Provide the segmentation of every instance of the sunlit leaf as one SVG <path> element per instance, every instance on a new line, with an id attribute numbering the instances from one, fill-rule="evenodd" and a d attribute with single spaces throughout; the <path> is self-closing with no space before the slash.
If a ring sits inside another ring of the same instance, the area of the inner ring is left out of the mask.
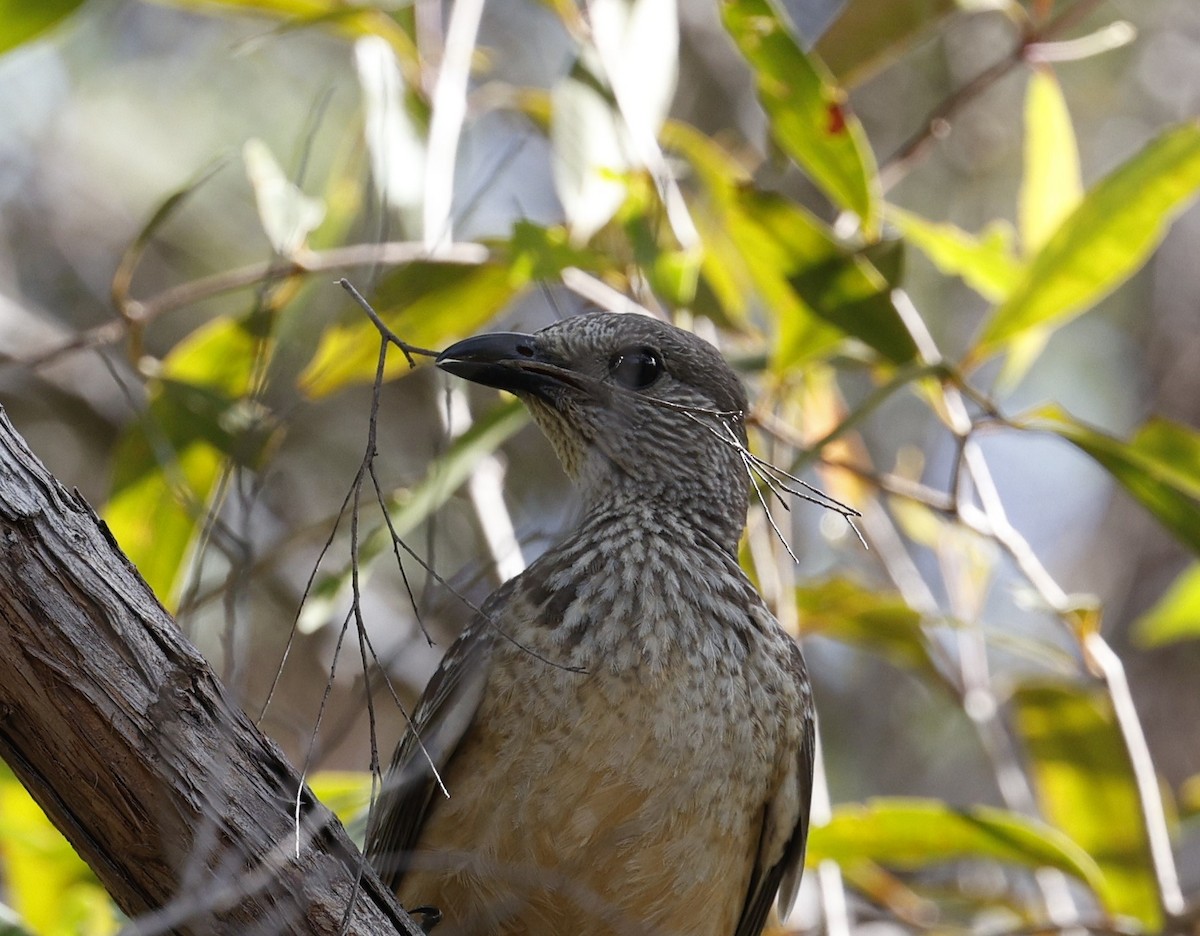
<path id="1" fill-rule="evenodd" d="M 1200 639 L 1200 563 L 1195 563 L 1178 576 L 1166 594 L 1145 614 L 1135 624 L 1135 639 L 1143 646 L 1156 646 L 1188 639 Z"/>
<path id="2" fill-rule="evenodd" d="M 252 316 L 242 320 L 219 318 L 203 326 L 179 343 L 163 361 L 158 378 L 149 383 L 149 402 L 145 413 L 125 430 L 114 451 L 114 474 L 109 499 L 102 514 L 120 545 L 162 602 L 173 609 L 186 569 L 186 560 L 197 536 L 222 466 L 228 462 L 256 468 L 279 437 L 280 426 L 266 409 L 249 395 L 266 339 L 257 333 L 258 319 Z"/>
<path id="3" fill-rule="evenodd" d="M 944 678 L 931 654 L 920 615 L 906 604 L 899 595 L 870 590 L 848 580 L 836 578 L 798 588 L 795 597 L 801 627 L 804 633 L 819 635 L 858 646 L 881 655 L 894 663 L 917 671 L 939 684 Z"/>
<path id="4" fill-rule="evenodd" d="M 0 54 L 36 37 L 55 26 L 82 5 L 83 0 L 40 0 L 33 2 L 26 0 L 0 0 Z"/>
<path id="5" fill-rule="evenodd" d="M 275 252 L 285 257 L 292 255 L 305 244 L 308 234 L 320 224 L 326 214 L 323 201 L 307 196 L 289 180 L 265 143 L 254 137 L 244 143 L 243 152 L 247 175 L 254 191 L 260 219 L 264 231 Z"/>
<path id="6" fill-rule="evenodd" d="M 370 299 L 383 321 L 406 342 L 422 347 L 439 349 L 452 340 L 474 332 L 506 306 L 523 283 L 512 278 L 506 265 L 491 262 L 470 266 L 443 262 L 424 261 L 406 265 L 386 276 Z M 300 379 L 302 389 L 311 396 L 320 398 L 351 384 L 373 380 L 379 353 L 379 334 L 373 323 L 355 306 L 352 320 L 325 331 L 316 353 Z M 391 349 L 386 376 L 392 378 L 410 370 L 400 352 Z"/>
<path id="7" fill-rule="evenodd" d="M 723 0 L 722 11 L 725 26 L 754 71 L 759 97 L 770 120 L 772 135 L 784 152 L 809 174 L 835 204 L 857 214 L 870 239 L 878 232 L 880 190 L 873 154 L 861 124 L 849 110 L 845 92 L 838 87 L 818 58 L 803 51 L 781 14 L 769 0 Z"/>
<path id="8" fill-rule="evenodd" d="M 1101 887 L 1101 873 L 1093 858 L 1061 832 L 1037 820 L 1000 809 L 983 806 L 957 808 L 936 800 L 879 798 L 861 804 L 836 806 L 831 823 L 811 830 L 807 860 L 810 865 L 827 859 L 850 865 L 866 860 L 907 871 L 961 859 L 995 860 L 1034 868 L 1053 867 L 1079 878 L 1094 889 Z"/>
<path id="9" fill-rule="evenodd" d="M 1109 913 L 1132 916 L 1153 932 L 1161 922 L 1155 881 L 1149 862 L 1146 839 L 1132 769 L 1106 695 L 1071 684 L 1043 683 L 1023 686 L 1013 696 L 1018 731 L 1023 741 L 1042 814 L 1098 862 L 1104 877 L 1092 885 Z"/>
<path id="10" fill-rule="evenodd" d="M 1023 266 L 1014 253 L 1012 228 L 1003 221 L 993 222 L 976 237 L 953 224 L 933 222 L 907 211 L 888 205 L 886 216 L 888 221 L 895 224 L 910 243 L 924 253 L 941 272 L 959 277 L 983 297 L 994 302 L 1003 301 L 1020 279 Z"/>
<path id="11" fill-rule="evenodd" d="M 1124 442 L 1077 421 L 1059 407 L 1049 405 L 1020 420 L 1025 427 L 1054 432 L 1071 442 L 1097 461 L 1138 501 L 1155 515 L 1161 523 L 1194 551 L 1200 554 L 1200 433 L 1188 427 L 1159 418 L 1152 419 L 1142 426 L 1130 441 Z"/>
<path id="12" fill-rule="evenodd" d="M 568 75 L 561 79 L 551 91 L 552 118 L 550 135 L 553 157 L 552 168 L 556 191 L 576 242 L 585 242 L 609 221 L 624 200 L 626 192 L 625 177 L 633 165 L 630 150 L 611 90 L 598 74 L 600 67 L 595 55 L 585 50 Z"/>
<path id="13" fill-rule="evenodd" d="M 679 16 L 675 0 L 591 0 L 587 6 L 592 39 L 602 58 L 605 74 L 618 94 L 622 119 L 634 138 L 653 138 L 668 115 L 674 97 L 678 72 Z"/>
<path id="14" fill-rule="evenodd" d="M 572 246 L 564 229 L 518 222 L 509 240 L 490 242 L 492 260 L 472 266 L 431 260 L 411 263 L 386 275 L 369 299 L 382 320 L 405 341 L 423 348 L 440 349 L 453 340 L 476 332 L 507 305 L 519 291 L 535 281 L 556 279 L 566 266 L 596 271 L 609 262 L 600 254 L 586 248 Z M 320 398 L 353 383 L 373 380 L 379 355 L 379 333 L 364 312 L 353 306 L 349 320 L 325 332 L 316 353 L 299 380 L 305 393 Z M 401 353 L 392 349 L 384 376 L 390 379 L 410 371 Z"/>
<path id="15" fill-rule="evenodd" d="M 1079 158 L 1073 126 L 1059 83 L 1052 72 L 1044 68 L 1032 70 L 1026 95 L 1024 165 L 1018 213 L 1022 246 L 1025 255 L 1035 254 L 1076 207 L 1083 195 Z"/>
<path id="16" fill-rule="evenodd" d="M 781 196 L 753 189 L 746 171 L 715 142 L 685 125 L 670 122 L 664 129 L 663 143 L 689 162 L 700 185 L 702 204 L 694 213 L 705 251 L 701 269 L 705 281 L 734 322 L 747 317 L 757 295 L 778 328 L 772 365 L 781 372 L 829 352 L 846 334 L 859 339 L 896 363 L 912 359 L 916 347 L 892 303 L 888 283 L 868 261 L 839 244 L 826 227 L 794 203 Z"/>
<path id="17" fill-rule="evenodd" d="M 7 899 L 31 931 L 41 936 L 107 936 L 120 928 L 116 908 L 91 871 L 10 772 L 0 764 L 0 876 L 5 881 Z"/>
<path id="18" fill-rule="evenodd" d="M 365 536 L 359 546 L 358 563 L 360 582 L 365 580 L 377 559 L 391 551 L 392 533 L 401 538 L 406 536 L 443 506 L 471 475 L 484 457 L 492 453 L 528 422 L 528 413 L 518 400 L 510 400 L 477 419 L 468 430 L 454 440 L 448 449 L 430 464 L 424 477 L 414 485 L 397 491 L 387 503 L 391 526 L 381 523 Z M 298 626 L 304 632 L 312 632 L 326 625 L 336 610 L 343 607 L 350 588 L 352 569 L 348 564 L 336 572 L 318 578 L 302 610 Z"/>
<path id="19" fill-rule="evenodd" d="M 1170 222 L 1184 209 L 1200 187 L 1200 123 L 1188 122 L 1167 130 L 1093 188 L 1033 258 L 1023 279 L 989 320 L 971 357 L 976 360 L 991 354 L 1016 337 L 1036 327 L 1058 327 L 1104 297 L 1139 269 L 1163 237 Z"/>
<path id="20" fill-rule="evenodd" d="M 363 813 L 369 804 L 372 787 L 372 775 L 366 771 L 345 771 L 323 770 L 307 778 L 307 784 L 315 796 L 341 820 L 343 824 L 348 824 Z"/>

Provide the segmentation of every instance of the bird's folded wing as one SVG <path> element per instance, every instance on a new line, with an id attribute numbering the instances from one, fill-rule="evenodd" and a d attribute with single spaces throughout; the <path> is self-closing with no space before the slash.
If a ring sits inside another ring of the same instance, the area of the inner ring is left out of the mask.
<path id="1" fill-rule="evenodd" d="M 810 810 L 815 752 L 815 731 L 813 719 L 809 718 L 805 722 L 800 746 L 782 782 L 764 808 L 763 825 L 759 848 L 744 907 L 734 936 L 759 936 L 778 892 L 781 916 L 789 911 L 795 899 L 803 870 Z M 797 646 L 794 656 L 799 667 L 797 678 L 803 678 L 803 660 Z"/>
<path id="2" fill-rule="evenodd" d="M 408 864 L 408 856 L 416 844 L 433 796 L 440 793 L 441 777 L 473 719 L 482 698 L 487 679 L 493 642 L 493 629 L 480 616 L 453 643 L 426 688 L 410 722 L 410 727 L 395 753 L 368 830 L 366 851 L 368 858 L 390 888 L 397 888 Z"/>

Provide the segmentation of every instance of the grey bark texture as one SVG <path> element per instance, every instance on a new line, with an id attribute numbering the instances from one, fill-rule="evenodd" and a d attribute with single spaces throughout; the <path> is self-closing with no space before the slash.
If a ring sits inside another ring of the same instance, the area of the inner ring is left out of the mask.
<path id="1" fill-rule="evenodd" d="M 39 462 L 0 409 L 0 754 L 132 920 L 131 932 L 238 933 L 421 933 L 362 859 L 336 818 L 313 797 L 279 750 L 230 699 L 200 654 L 184 637 L 82 496 L 67 492 Z"/>

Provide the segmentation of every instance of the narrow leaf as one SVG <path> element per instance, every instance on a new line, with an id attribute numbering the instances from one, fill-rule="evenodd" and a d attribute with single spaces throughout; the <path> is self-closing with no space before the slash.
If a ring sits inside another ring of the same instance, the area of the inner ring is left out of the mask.
<path id="1" fill-rule="evenodd" d="M 1075 876 L 1094 889 L 1101 887 L 1101 873 L 1095 861 L 1068 837 L 1044 823 L 1004 810 L 983 806 L 956 808 L 937 800 L 879 798 L 860 805 L 837 806 L 830 824 L 811 830 L 807 861 L 813 865 L 827 859 L 851 865 L 864 860 L 906 870 L 966 859 L 991 859 L 1033 868 L 1052 867 Z"/>
<path id="2" fill-rule="evenodd" d="M 0 54 L 36 37 L 55 26 L 82 5 L 83 0 L 40 0 L 33 2 L 26 0 L 0 0 Z"/>
<path id="3" fill-rule="evenodd" d="M 753 69 L 760 100 L 770 120 L 772 135 L 783 151 L 807 172 L 837 206 L 856 213 L 869 239 L 878 233 L 880 188 L 873 154 L 865 133 L 857 118 L 849 111 L 845 93 L 837 86 L 820 60 L 803 51 L 783 17 L 769 0 L 725 0 L 722 5 L 724 25 Z"/>
<path id="4" fill-rule="evenodd" d="M 893 206 L 887 206 L 887 220 L 898 227 L 908 242 L 924 253 L 941 272 L 959 277 L 983 297 L 994 302 L 1002 301 L 1012 290 L 1022 276 L 1022 264 L 1013 251 L 1013 234 L 1010 226 L 1002 222 L 993 222 L 977 237 L 952 224 L 932 222 L 915 214 Z"/>
<path id="5" fill-rule="evenodd" d="M 489 262 L 473 266 L 425 261 L 405 266 L 386 276 L 370 299 L 383 321 L 404 340 L 421 347 L 439 349 L 451 340 L 474 332 L 506 306 L 519 287 L 503 264 Z M 311 362 L 299 379 L 303 391 L 315 398 L 323 397 L 353 383 L 369 382 L 374 378 L 379 351 L 379 334 L 373 323 L 355 306 L 350 320 L 326 331 Z M 393 349 L 388 359 L 387 378 L 393 378 L 410 370 L 402 355 Z"/>
<path id="6" fill-rule="evenodd" d="M 1189 639 L 1200 639 L 1200 563 L 1195 563 L 1180 574 L 1163 597 L 1144 615 L 1135 624 L 1135 640 L 1142 646 L 1152 647 Z"/>
<path id="7" fill-rule="evenodd" d="M 1023 252 L 1027 255 L 1035 254 L 1079 203 L 1083 194 L 1078 151 L 1071 119 L 1058 81 L 1050 70 L 1038 67 L 1031 74 L 1026 96 L 1024 166 L 1018 213 Z"/>
<path id="8" fill-rule="evenodd" d="M 931 654 L 920 615 L 908 606 L 899 595 L 872 591 L 846 579 L 831 579 L 796 589 L 795 597 L 802 628 L 806 634 L 815 634 L 858 646 L 881 655 L 895 664 L 916 670 L 936 684 L 943 682 L 943 677 Z"/>
<path id="9" fill-rule="evenodd" d="M 307 196 L 288 179 L 266 144 L 253 137 L 244 144 L 243 153 L 247 174 L 253 188 L 263 229 L 274 250 L 281 256 L 291 256 L 305 244 L 308 234 L 320 224 L 326 214 L 323 201 Z"/>
<path id="10" fill-rule="evenodd" d="M 1138 501 L 1155 515 L 1163 525 L 1194 551 L 1200 554 L 1200 434 L 1188 427 L 1159 418 L 1152 419 L 1142 426 L 1129 442 L 1123 442 L 1076 420 L 1060 408 L 1050 406 L 1037 411 L 1019 422 L 1027 428 L 1051 431 L 1070 441 L 1097 461 Z"/>
<path id="11" fill-rule="evenodd" d="M 1169 129 L 1095 186 L 1059 227 L 1033 259 L 1023 279 L 989 320 L 971 357 L 984 358 L 1029 329 L 1060 326 L 1115 289 L 1140 268 L 1163 237 L 1171 221 L 1184 209 L 1200 187 L 1200 122 L 1188 122 Z"/>
<path id="12" fill-rule="evenodd" d="M 1063 683 L 1031 683 L 1020 688 L 1013 697 L 1017 729 L 1024 743 L 1043 815 L 1098 861 L 1104 877 L 1092 886 L 1110 913 L 1135 917 L 1150 931 L 1157 931 L 1161 921 L 1154 876 L 1149 863 L 1146 839 L 1132 771 L 1107 697 L 1102 693 Z"/>

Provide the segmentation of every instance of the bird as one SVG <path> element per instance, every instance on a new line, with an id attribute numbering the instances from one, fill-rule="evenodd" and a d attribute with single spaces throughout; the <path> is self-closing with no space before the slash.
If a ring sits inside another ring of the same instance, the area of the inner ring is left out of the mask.
<path id="1" fill-rule="evenodd" d="M 592 311 L 564 318 L 532 334 L 488 333 L 460 340 L 437 356 L 437 367 L 470 382 L 510 391 L 524 402 L 579 492 L 581 520 L 565 538 L 492 593 L 444 656 L 414 710 L 368 822 L 367 857 L 404 906 L 439 916 L 437 936 L 758 936 L 777 898 L 783 913 L 794 901 L 803 869 L 813 777 L 815 718 L 810 682 L 798 643 L 779 625 L 737 562 L 748 509 L 746 390 L 716 348 L 694 334 L 646 315 Z"/>

